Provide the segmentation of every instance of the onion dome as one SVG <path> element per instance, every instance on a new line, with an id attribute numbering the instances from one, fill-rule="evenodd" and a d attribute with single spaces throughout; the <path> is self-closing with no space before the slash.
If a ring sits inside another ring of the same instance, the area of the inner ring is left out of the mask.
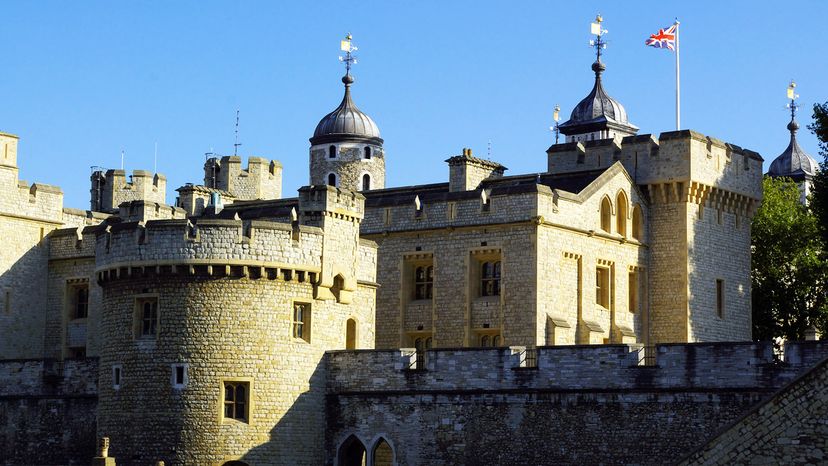
<path id="1" fill-rule="evenodd" d="M 610 133 L 617 133 L 624 136 L 637 134 L 638 127 L 629 123 L 626 110 L 618 101 L 609 96 L 603 87 L 601 75 L 607 67 L 599 60 L 592 64 L 592 69 L 595 73 L 595 83 L 590 93 L 576 105 L 571 114 L 570 119 L 559 126 L 561 133 L 568 135 L 574 135 L 592 133 L 604 130 L 609 130 L 604 137 L 610 137 Z"/>
<path id="2" fill-rule="evenodd" d="M 773 160 L 767 174 L 772 177 L 786 177 L 799 181 L 813 177 L 818 169 L 818 165 L 817 161 L 803 150 L 798 144 L 796 138 L 796 133 L 799 128 L 799 124 L 795 120 L 792 114 L 792 119 L 787 126 L 790 133 L 790 142 L 785 151 Z"/>
<path id="3" fill-rule="evenodd" d="M 375 122 L 367 115 L 358 109 L 352 98 L 350 88 L 355 79 L 348 73 L 342 78 L 345 88 L 343 100 L 337 108 L 322 118 L 318 124 L 310 141 L 312 145 L 332 142 L 355 141 L 368 142 L 381 145 L 383 141 L 380 137 L 380 131 Z"/>

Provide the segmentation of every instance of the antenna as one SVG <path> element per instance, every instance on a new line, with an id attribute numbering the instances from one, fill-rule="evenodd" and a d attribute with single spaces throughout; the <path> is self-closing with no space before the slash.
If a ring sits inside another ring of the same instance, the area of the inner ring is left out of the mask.
<path id="1" fill-rule="evenodd" d="M 492 144 L 491 139 L 488 140 L 487 151 L 487 157 L 490 161 L 491 160 L 492 150 Z"/>
<path id="2" fill-rule="evenodd" d="M 341 62 L 345 63 L 346 67 L 346 76 L 350 75 L 350 70 L 352 66 L 357 63 L 357 57 L 352 54 L 352 52 L 358 51 L 357 47 L 352 44 L 352 36 L 349 32 L 345 37 L 345 39 L 341 40 L 340 47 L 341 51 L 345 52 L 345 56 L 340 56 L 339 59 Z"/>
<path id="3" fill-rule="evenodd" d="M 242 145 L 239 141 L 239 117 L 240 111 L 237 109 L 236 115 L 235 130 L 234 154 L 234 156 L 237 156 L 237 151 L 238 147 Z"/>
<path id="4" fill-rule="evenodd" d="M 153 173 L 157 173 L 157 162 L 158 144 L 156 140 L 155 144 L 154 155 L 154 168 Z"/>
<path id="5" fill-rule="evenodd" d="M 124 170 L 124 164 L 125 152 L 122 148 L 121 153 L 121 170 Z"/>

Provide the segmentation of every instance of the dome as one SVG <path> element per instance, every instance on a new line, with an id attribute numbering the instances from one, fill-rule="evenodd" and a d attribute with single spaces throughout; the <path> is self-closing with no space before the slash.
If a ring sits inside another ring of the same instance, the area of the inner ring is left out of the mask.
<path id="1" fill-rule="evenodd" d="M 785 151 L 773 160 L 770 166 L 767 174 L 772 177 L 789 177 L 795 180 L 799 180 L 803 178 L 809 178 L 815 175 L 818 168 L 818 164 L 816 160 L 801 149 L 796 140 L 796 132 L 799 126 L 793 118 L 787 126 L 791 134 L 790 142 Z"/>
<path id="2" fill-rule="evenodd" d="M 559 126 L 562 133 L 569 135 L 589 132 L 608 127 L 630 134 L 634 134 L 638 131 L 637 127 L 629 122 L 626 110 L 618 101 L 608 95 L 603 88 L 601 74 L 607 68 L 599 60 L 591 65 L 596 76 L 593 88 L 589 94 L 574 107 L 569 120 Z"/>
<path id="3" fill-rule="evenodd" d="M 322 118 L 318 124 L 310 141 L 313 144 L 353 140 L 361 140 L 378 144 L 382 144 L 379 128 L 370 117 L 358 109 L 351 96 L 350 88 L 354 80 L 352 76 L 346 75 L 341 79 L 345 85 L 345 93 L 342 101 L 337 108 Z"/>

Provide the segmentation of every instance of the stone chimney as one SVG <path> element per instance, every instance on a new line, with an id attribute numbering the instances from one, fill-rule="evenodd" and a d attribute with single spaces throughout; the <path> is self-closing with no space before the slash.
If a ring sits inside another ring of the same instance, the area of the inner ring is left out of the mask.
<path id="1" fill-rule="evenodd" d="M 449 186 L 450 192 L 465 191 L 473 190 L 477 189 L 482 181 L 488 178 L 498 178 L 503 176 L 504 172 L 507 168 L 496 162 L 477 158 L 472 155 L 472 150 L 464 147 L 462 155 L 457 155 L 446 160 L 449 166 Z"/>

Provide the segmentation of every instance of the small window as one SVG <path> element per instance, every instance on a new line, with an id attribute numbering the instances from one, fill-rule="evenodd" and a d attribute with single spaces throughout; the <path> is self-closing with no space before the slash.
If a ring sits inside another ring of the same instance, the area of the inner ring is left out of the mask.
<path id="1" fill-rule="evenodd" d="M 608 309 L 610 306 L 610 272 L 609 268 L 603 267 L 596 267 L 596 304 Z"/>
<path id="2" fill-rule="evenodd" d="M 5 290 L 4 297 L 4 311 L 7 315 L 11 313 L 11 291 L 9 290 Z"/>
<path id="3" fill-rule="evenodd" d="M 432 299 L 433 295 L 433 266 L 420 266 L 415 269 L 415 293 L 414 300 Z"/>
<path id="4" fill-rule="evenodd" d="M 330 145 L 328 151 L 328 155 L 330 159 L 336 158 L 337 154 L 337 151 L 336 146 L 332 145 Z"/>
<path id="5" fill-rule="evenodd" d="M 617 197 L 617 206 L 616 225 L 616 229 L 617 233 L 624 237 L 628 236 L 627 235 L 627 204 L 628 202 L 625 194 L 622 190 Z"/>
<path id="6" fill-rule="evenodd" d="M 639 311 L 639 291 L 640 287 L 639 280 L 639 273 L 636 270 L 630 271 L 628 275 L 629 311 L 634 313 Z"/>
<path id="7" fill-rule="evenodd" d="M 481 265 L 481 296 L 500 296 L 501 265 L 501 261 L 492 261 L 490 262 L 483 262 Z"/>
<path id="8" fill-rule="evenodd" d="M 367 191 L 371 189 L 371 178 L 369 174 L 364 174 L 362 178 L 362 189 L 363 191 Z"/>
<path id="9" fill-rule="evenodd" d="M 498 334 L 484 333 L 479 336 L 479 347 L 501 347 L 501 336 Z"/>
<path id="10" fill-rule="evenodd" d="M 157 337 L 159 317 L 158 308 L 158 297 L 144 297 L 136 299 L 135 332 L 135 337 L 139 339 L 151 339 Z"/>
<path id="11" fill-rule="evenodd" d="M 485 335 L 481 336 L 481 345 L 482 347 L 486 347 L 490 346 L 490 336 L 488 335 Z"/>
<path id="12" fill-rule="evenodd" d="M 333 173 L 329 173 L 327 179 L 327 185 L 336 187 L 337 185 L 337 178 L 335 174 Z"/>
<path id="13" fill-rule="evenodd" d="M 600 207 L 600 225 L 601 229 L 607 233 L 611 233 L 611 204 L 609 199 L 605 197 L 602 201 Z"/>
<path id="14" fill-rule="evenodd" d="M 635 240 L 640 241 L 642 240 L 642 228 L 643 230 L 641 210 L 640 206 L 637 205 L 633 207 L 632 218 L 632 236 Z"/>
<path id="15" fill-rule="evenodd" d="M 369 146 L 365 146 L 367 147 L 364 147 L 364 159 L 371 159 L 372 153 L 371 154 L 371 149 Z"/>
<path id="16" fill-rule="evenodd" d="M 88 308 L 89 290 L 88 285 L 74 285 L 70 287 L 70 300 L 71 306 L 70 313 L 71 319 L 77 319 L 86 318 L 88 315 Z"/>
<path id="17" fill-rule="evenodd" d="M 351 318 L 347 320 L 346 325 L 346 349 L 351 350 L 356 349 L 357 329 L 356 320 Z"/>
<path id="18" fill-rule="evenodd" d="M 224 381 L 224 419 L 233 419 L 244 422 L 248 422 L 249 418 L 250 382 L 232 381 Z"/>
<path id="19" fill-rule="evenodd" d="M 311 311 L 311 307 L 309 303 L 294 303 L 293 316 L 293 337 L 305 340 L 306 342 L 310 342 L 311 324 L 310 326 Z"/>
<path id="20" fill-rule="evenodd" d="M 172 368 L 171 381 L 173 388 L 180 389 L 185 388 L 187 384 L 188 380 L 188 364 L 177 363 L 179 364 L 172 364 Z"/>
<path id="21" fill-rule="evenodd" d="M 725 304 L 725 295 L 724 280 L 720 279 L 716 279 L 716 313 L 719 318 L 724 318 Z"/>
<path id="22" fill-rule="evenodd" d="M 121 388 L 122 380 L 122 366 L 119 364 L 112 366 L 112 385 L 114 390 L 118 390 Z"/>

